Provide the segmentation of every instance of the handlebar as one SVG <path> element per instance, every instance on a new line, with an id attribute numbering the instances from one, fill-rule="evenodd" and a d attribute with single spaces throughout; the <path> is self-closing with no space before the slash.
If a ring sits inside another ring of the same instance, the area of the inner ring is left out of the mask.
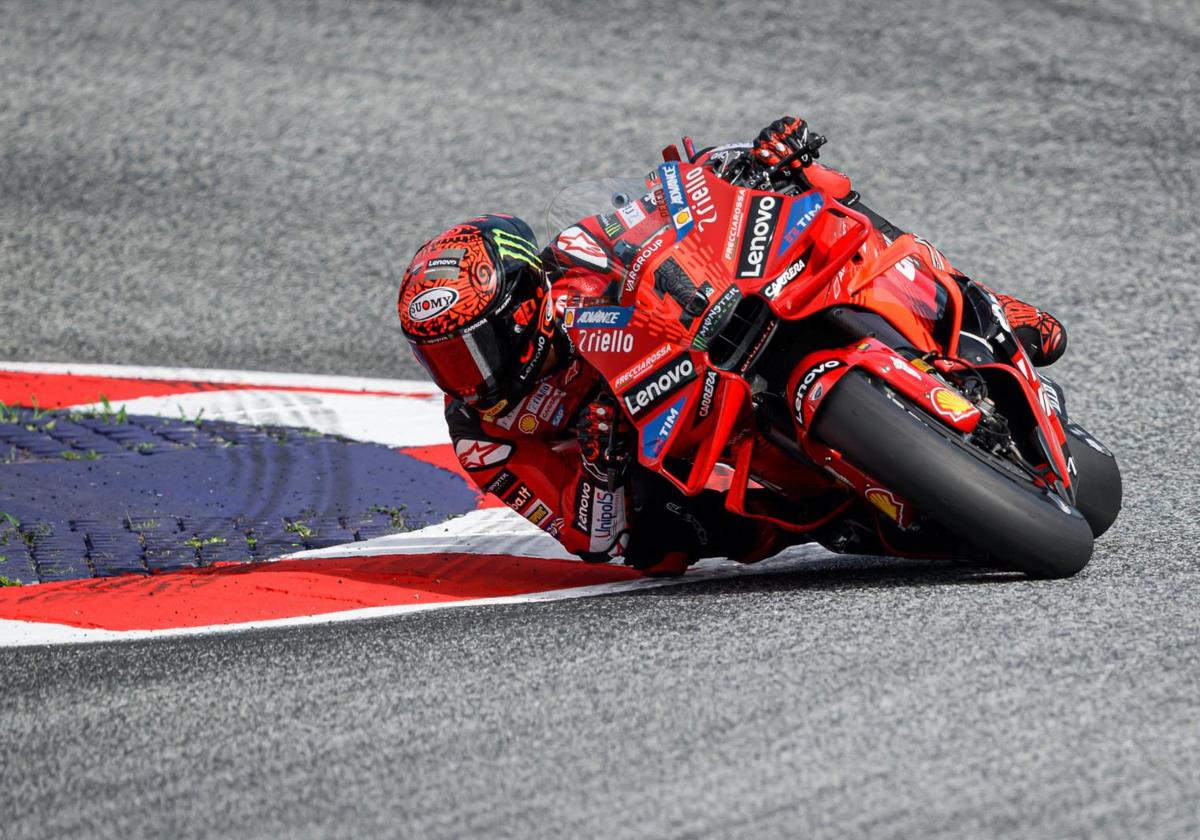
<path id="1" fill-rule="evenodd" d="M 819 149 L 827 142 L 827 138 L 822 135 L 810 133 L 807 143 L 802 147 L 791 154 L 783 158 L 775 165 L 761 169 L 766 175 L 773 175 L 786 167 L 793 161 L 807 154 L 811 158 L 815 158 Z"/>

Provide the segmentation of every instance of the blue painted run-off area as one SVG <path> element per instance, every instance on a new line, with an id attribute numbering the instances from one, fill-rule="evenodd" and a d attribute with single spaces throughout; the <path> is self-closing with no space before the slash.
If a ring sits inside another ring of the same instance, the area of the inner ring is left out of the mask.
<path id="1" fill-rule="evenodd" d="M 294 429 L 246 426 L 227 422 L 134 416 L 14 410 L 0 416 L 0 513 L 0 576 L 25 583 L 138 573 L 202 566 L 221 561 L 251 561 L 423 527 L 474 509 L 477 495 L 459 476 L 385 447 Z"/>

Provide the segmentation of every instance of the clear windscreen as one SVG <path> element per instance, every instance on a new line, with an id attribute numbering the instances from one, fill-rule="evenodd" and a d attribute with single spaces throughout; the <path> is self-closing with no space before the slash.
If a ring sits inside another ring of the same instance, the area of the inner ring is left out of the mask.
<path id="1" fill-rule="evenodd" d="M 547 231 L 552 239 L 564 229 L 587 217 L 612 213 L 628 204 L 636 201 L 651 190 L 645 177 L 607 177 L 582 181 L 565 187 L 558 193 L 548 208 L 546 219 Z"/>

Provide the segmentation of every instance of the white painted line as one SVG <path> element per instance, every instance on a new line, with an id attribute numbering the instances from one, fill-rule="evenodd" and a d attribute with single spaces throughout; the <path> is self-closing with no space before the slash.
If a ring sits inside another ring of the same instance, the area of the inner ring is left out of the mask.
<path id="1" fill-rule="evenodd" d="M 476 510 L 418 530 L 287 555 L 286 559 L 310 559 L 436 553 L 508 554 L 526 557 L 580 561 L 577 556 L 569 552 L 554 538 L 508 507 Z"/>
<path id="2" fill-rule="evenodd" d="M 787 572 L 832 555 L 820 547 L 803 546 L 790 549 L 775 557 L 749 567 L 729 560 L 704 560 L 679 578 L 643 578 L 581 587 L 518 595 L 424 604 L 406 604 L 226 625 L 211 625 L 160 630 L 114 631 L 72 627 L 64 625 L 0 619 L 0 648 L 9 647 L 131 641 L 328 624 L 391 617 L 442 609 L 546 602 L 611 594 L 616 594 L 730 578 Z"/>
<path id="3" fill-rule="evenodd" d="M 450 442 L 442 397 L 385 396 L 366 394 L 336 394 L 317 392 L 277 391 L 265 387 L 260 390 L 203 391 L 111 401 L 113 409 L 123 408 L 131 414 L 194 418 L 199 415 L 206 420 L 221 420 L 252 425 L 273 425 L 312 429 L 323 433 L 339 435 L 355 440 L 395 447 L 446 444 Z"/>
<path id="4" fill-rule="evenodd" d="M 354 391 L 383 391 L 429 393 L 437 389 L 430 381 L 373 378 L 331 375 L 319 375 L 259 371 L 120 365 L 0 361 L 0 371 L 5 371 L 144 379 L 158 379 L 235 384 L 272 385 L 290 387 L 332 388 Z"/>

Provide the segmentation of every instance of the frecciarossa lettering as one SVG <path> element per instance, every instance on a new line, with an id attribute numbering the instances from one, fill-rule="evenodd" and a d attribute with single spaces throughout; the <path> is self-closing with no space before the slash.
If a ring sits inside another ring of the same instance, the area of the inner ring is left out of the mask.
<path id="1" fill-rule="evenodd" d="M 684 354 L 674 357 L 670 362 L 638 382 L 622 395 L 624 405 L 631 417 L 636 417 L 648 409 L 658 405 L 695 378 L 695 368 L 689 355 Z"/>

